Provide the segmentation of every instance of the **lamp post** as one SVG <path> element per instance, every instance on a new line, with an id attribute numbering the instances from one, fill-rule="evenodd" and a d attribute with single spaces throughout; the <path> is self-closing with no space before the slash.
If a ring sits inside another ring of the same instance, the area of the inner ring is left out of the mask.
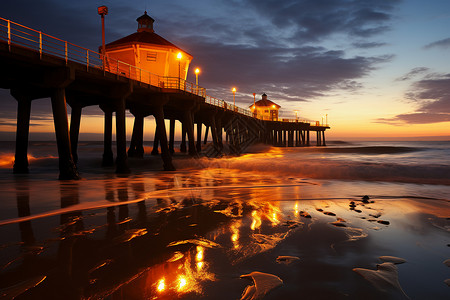
<path id="1" fill-rule="evenodd" d="M 254 111 L 253 113 L 255 118 L 257 117 L 256 104 L 256 93 L 253 93 L 254 99 L 254 105 L 253 107 Z"/>
<path id="2" fill-rule="evenodd" d="M 232 89 L 233 96 L 234 108 L 235 112 L 236 110 L 235 101 L 235 97 L 236 89 L 234 86 Z"/>
<path id="3" fill-rule="evenodd" d="M 196 81 L 196 87 L 197 95 L 199 90 L 198 83 L 198 74 L 200 73 L 200 69 L 198 68 L 195 69 Z"/>
<path id="4" fill-rule="evenodd" d="M 182 56 L 181 52 L 178 52 L 177 56 L 178 64 L 178 84 L 179 82 L 178 86 L 180 90 L 181 88 L 181 60 Z"/>
<path id="5" fill-rule="evenodd" d="M 102 6 L 98 7 L 98 14 L 101 15 L 102 31 L 102 58 L 103 70 L 105 70 L 105 56 L 106 52 L 105 47 L 105 29 L 104 16 L 108 14 L 108 8 L 105 6 Z"/>
<path id="6" fill-rule="evenodd" d="M 298 110 L 294 110 L 295 115 L 295 119 L 297 123 L 298 121 Z"/>
<path id="7" fill-rule="evenodd" d="M 328 114 L 326 114 L 326 126 L 328 126 L 328 122 L 327 118 Z"/>

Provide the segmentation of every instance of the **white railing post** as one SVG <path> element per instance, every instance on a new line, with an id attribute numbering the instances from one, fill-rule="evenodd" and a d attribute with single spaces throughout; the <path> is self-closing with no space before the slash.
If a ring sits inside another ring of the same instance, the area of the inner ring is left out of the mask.
<path id="1" fill-rule="evenodd" d="M 8 36 L 8 46 L 10 52 L 11 50 L 11 27 L 10 20 L 7 20 L 7 24 Z"/>
<path id="2" fill-rule="evenodd" d="M 68 62 L 68 45 L 66 40 L 65 43 L 65 56 L 66 66 Z"/>
<path id="3" fill-rule="evenodd" d="M 115 69 L 117 69 L 116 73 L 118 76 L 119 72 L 119 62 L 120 61 L 116 60 L 116 64 L 117 68 Z"/>
<path id="4" fill-rule="evenodd" d="M 39 35 L 39 47 L 40 57 L 42 60 L 42 33 L 40 30 Z"/>

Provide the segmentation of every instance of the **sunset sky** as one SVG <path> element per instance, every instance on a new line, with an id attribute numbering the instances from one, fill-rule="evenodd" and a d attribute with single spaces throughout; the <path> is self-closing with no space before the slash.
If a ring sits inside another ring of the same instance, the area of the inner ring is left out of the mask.
<path id="1" fill-rule="evenodd" d="M 298 110 L 300 119 L 313 121 L 327 119 L 332 129 L 327 134 L 327 139 L 386 138 L 400 137 L 405 138 L 432 136 L 442 139 L 450 139 L 450 0 L 388 0 L 241 0 L 103 1 L 81 0 L 73 1 L 43 0 L 37 1 L 17 0 L 0 3 L 0 16 L 51 35 L 94 50 L 101 44 L 101 26 L 97 6 L 108 5 L 109 13 L 106 17 L 106 43 L 111 42 L 136 31 L 137 25 L 136 19 L 146 10 L 155 20 L 154 31 L 194 56 L 187 80 L 195 82 L 194 68 L 202 68 L 198 83 L 207 89 L 209 95 L 232 102 L 231 87 L 237 87 L 236 104 L 246 108 L 254 102 L 252 93 L 267 93 L 269 98 L 281 106 L 281 117 L 294 118 L 294 110 Z M 49 98 L 33 101 L 31 139 L 39 139 L 49 135 L 39 133 L 54 131 Z M 15 131 L 16 101 L 10 96 L 8 90 L 0 90 L 0 140 L 10 139 Z M 93 107 L 83 111 L 81 139 L 101 139 L 102 126 L 101 109 Z M 132 120 L 130 114 L 127 131 L 130 139 Z M 153 123 L 149 117 L 145 129 L 152 129 Z M 153 130 L 146 130 L 146 138 L 153 135 Z"/>

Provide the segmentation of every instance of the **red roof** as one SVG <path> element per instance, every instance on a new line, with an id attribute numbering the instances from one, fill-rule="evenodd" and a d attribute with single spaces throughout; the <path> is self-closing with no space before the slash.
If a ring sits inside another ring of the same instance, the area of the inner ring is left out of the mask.
<path id="1" fill-rule="evenodd" d="M 268 99 L 261 99 L 263 100 L 256 101 L 255 105 L 260 107 L 262 106 L 266 107 L 274 105 L 279 108 L 282 107 Z M 254 106 L 252 105 L 248 106 L 250 107 Z"/>
<path id="2" fill-rule="evenodd" d="M 153 32 L 145 31 L 141 32 L 136 32 L 120 39 L 107 44 L 105 48 L 112 47 L 121 45 L 132 44 L 149 44 L 167 46 L 175 48 L 186 53 L 188 53 L 157 34 Z"/>

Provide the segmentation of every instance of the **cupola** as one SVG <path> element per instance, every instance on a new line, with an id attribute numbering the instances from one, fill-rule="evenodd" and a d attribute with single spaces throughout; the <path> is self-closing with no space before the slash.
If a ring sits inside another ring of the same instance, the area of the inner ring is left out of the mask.
<path id="1" fill-rule="evenodd" d="M 146 10 L 143 15 L 136 19 L 136 20 L 138 23 L 138 32 L 154 32 L 153 25 L 153 24 L 155 20 L 149 16 L 148 17 Z"/>

